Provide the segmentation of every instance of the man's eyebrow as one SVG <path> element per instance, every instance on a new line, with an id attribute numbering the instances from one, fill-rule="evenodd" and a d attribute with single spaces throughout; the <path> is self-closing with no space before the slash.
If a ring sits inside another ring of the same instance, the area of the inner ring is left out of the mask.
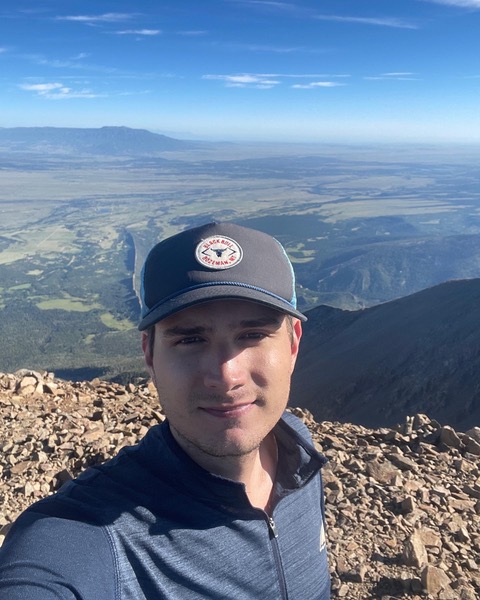
<path id="1" fill-rule="evenodd" d="M 203 335 L 209 331 L 211 331 L 211 327 L 199 326 L 187 326 L 175 325 L 162 331 L 161 334 L 164 337 L 192 336 L 199 335 Z M 257 317 L 249 319 L 243 319 L 237 324 L 233 324 L 232 328 L 238 327 L 243 328 L 253 328 L 271 326 L 278 328 L 281 326 L 282 318 L 274 316 L 264 316 L 262 317 Z"/>
<path id="2" fill-rule="evenodd" d="M 208 328 L 201 326 L 184 327 L 180 326 L 174 326 L 161 332 L 161 335 L 165 337 L 188 336 L 201 335 L 205 333 L 208 329 Z"/>
<path id="3" fill-rule="evenodd" d="M 282 318 L 274 316 L 266 316 L 262 317 L 242 320 L 240 323 L 240 327 L 254 327 L 271 326 L 280 327 L 282 322 Z"/>

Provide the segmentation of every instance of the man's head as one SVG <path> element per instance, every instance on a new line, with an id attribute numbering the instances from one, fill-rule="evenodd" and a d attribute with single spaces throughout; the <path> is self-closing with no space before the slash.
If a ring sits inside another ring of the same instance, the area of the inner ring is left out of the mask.
<path id="1" fill-rule="evenodd" d="M 228 223 L 223 224 L 212 223 L 184 231 L 157 244 L 150 252 L 146 259 L 141 278 L 142 318 L 139 327 L 141 331 L 174 313 L 197 304 L 220 299 L 241 299 L 259 303 L 302 320 L 307 318 L 296 309 L 295 279 L 293 269 L 284 249 L 277 240 L 262 232 Z"/>
<path id="2" fill-rule="evenodd" d="M 147 365 L 154 381 L 172 432 L 179 443 L 199 464 L 205 465 L 205 457 L 239 456 L 253 452 L 267 436 L 283 413 L 288 400 L 291 374 L 297 357 L 303 316 L 296 308 L 293 270 L 284 250 L 274 238 L 260 232 L 229 224 L 211 224 L 184 232 L 157 244 L 149 254 L 142 275 L 143 317 L 139 327 L 143 333 L 142 344 Z"/>

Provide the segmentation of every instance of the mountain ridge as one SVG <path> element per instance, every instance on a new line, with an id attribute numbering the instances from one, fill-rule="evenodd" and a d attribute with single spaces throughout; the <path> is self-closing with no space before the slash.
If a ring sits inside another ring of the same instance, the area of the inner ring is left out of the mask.
<path id="1" fill-rule="evenodd" d="M 480 385 L 477 380 L 480 367 L 480 279 L 450 281 L 402 298 L 357 311 L 350 312 L 328 307 L 317 307 L 307 312 L 308 318 L 292 383 L 292 396 L 296 402 L 311 411 L 316 418 L 352 422 L 366 426 L 390 426 L 412 412 L 424 412 L 440 421 L 461 429 L 480 424 Z"/>
<path id="2" fill-rule="evenodd" d="M 151 132 L 144 129 L 135 129 L 122 126 L 104 126 L 99 128 L 36 127 L 0 128 L 0 148 L 4 146 L 11 151 L 70 155 L 74 154 L 116 156 L 152 156 L 170 151 L 189 150 L 201 147 L 201 143 L 182 140 Z"/>

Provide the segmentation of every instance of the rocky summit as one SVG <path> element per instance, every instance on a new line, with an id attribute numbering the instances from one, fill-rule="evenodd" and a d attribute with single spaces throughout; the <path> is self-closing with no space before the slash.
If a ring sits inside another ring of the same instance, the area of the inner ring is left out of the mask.
<path id="1" fill-rule="evenodd" d="M 392 428 L 372 429 L 341 422 L 316 422 L 307 410 L 291 408 L 310 429 L 315 445 L 330 459 L 324 470 L 325 496 L 333 598 L 358 599 L 413 599 L 474 600 L 480 598 L 480 427 L 462 433 L 420 414 L 409 416 Z M 152 382 L 143 381 L 125 386 L 105 381 L 67 382 L 56 379 L 53 374 L 23 371 L 13 374 L 0 374 L 0 544 L 16 516 L 34 501 L 57 490 L 63 483 L 89 466 L 107 460 L 123 446 L 135 444 L 151 427 L 165 419 Z"/>

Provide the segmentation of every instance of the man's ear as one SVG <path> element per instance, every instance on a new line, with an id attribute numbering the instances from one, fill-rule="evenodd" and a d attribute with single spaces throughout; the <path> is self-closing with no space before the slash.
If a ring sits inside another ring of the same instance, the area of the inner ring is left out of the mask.
<path id="1" fill-rule="evenodd" d="M 293 319 L 292 326 L 292 333 L 291 356 L 292 359 L 291 364 L 291 371 L 293 372 L 296 362 L 298 355 L 299 350 L 300 340 L 302 336 L 302 322 L 298 319 Z"/>

